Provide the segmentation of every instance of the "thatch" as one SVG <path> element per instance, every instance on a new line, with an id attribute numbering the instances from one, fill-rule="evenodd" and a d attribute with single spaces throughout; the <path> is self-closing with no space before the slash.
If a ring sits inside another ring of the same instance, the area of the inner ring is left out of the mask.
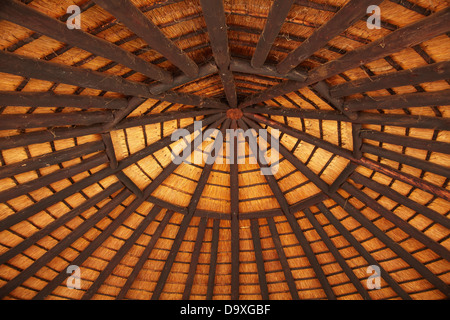
<path id="1" fill-rule="evenodd" d="M 445 299 L 450 297 L 450 186 L 450 135 L 450 33 L 448 1 L 402 0 L 371 1 L 381 8 L 381 29 L 368 29 L 364 1 L 342 0 L 286 1 L 244 0 L 121 0 L 124 9 L 114 11 L 114 5 L 98 0 L 9 0 L 0 3 L 0 295 L 4 299 Z M 242 135 L 237 138 L 244 146 L 237 157 L 245 163 L 231 164 L 230 141 L 223 141 L 223 163 L 206 164 L 203 156 L 218 138 L 217 134 L 198 144 L 193 121 L 203 121 L 205 129 L 258 128 L 281 130 L 279 170 L 272 176 L 261 175 L 261 163 L 249 163 L 255 154 Z M 64 31 L 69 4 L 81 8 L 81 30 Z M 70 289 L 66 284 L 70 264 L 81 267 L 81 289 Z M 369 265 L 381 267 L 381 289 L 367 288 Z M 284 60 L 308 45 L 315 49 L 282 73 Z M 329 38 L 316 35 L 333 26 L 334 16 L 342 17 L 342 30 Z M 173 153 L 188 148 L 192 153 L 182 164 L 173 163 Z M 171 134 L 184 127 L 190 131 L 183 140 L 171 141 Z M 267 52 L 263 67 L 254 66 L 265 45 Z M 162 38 L 155 42 L 157 33 L 143 27 L 160 29 Z M 147 21 L 139 30 L 138 16 Z"/>

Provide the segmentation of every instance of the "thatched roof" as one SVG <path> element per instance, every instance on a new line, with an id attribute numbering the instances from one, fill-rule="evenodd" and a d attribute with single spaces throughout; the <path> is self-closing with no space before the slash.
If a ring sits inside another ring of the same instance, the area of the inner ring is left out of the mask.
<path id="1" fill-rule="evenodd" d="M 446 0 L 295 0 L 164 0 L 23 0 L 0 0 L 0 296 L 4 299 L 438 299 L 450 298 L 450 187 L 450 119 L 450 9 Z M 262 175 L 263 161 L 251 147 L 242 134 L 227 140 L 226 130 L 268 129 L 269 146 L 259 140 L 260 153 L 280 154 L 274 174 Z M 205 161 L 213 142 L 222 145 L 223 163 Z M 369 266 L 377 266 L 381 276 L 381 288 L 368 288 Z M 73 289 L 66 285 L 73 266 L 79 266 L 81 288 Z M 366 12 L 369 5 L 378 5 L 381 13 L 380 28 L 368 28 L 375 11 Z M 218 128 L 208 139 L 200 140 L 195 121 L 201 121 L 202 130 Z M 78 5 L 81 29 L 67 27 L 76 22 L 68 6 Z M 182 163 L 173 162 L 173 153 L 187 149 L 189 155 Z M 180 128 L 189 130 L 173 142 L 171 135 Z"/>

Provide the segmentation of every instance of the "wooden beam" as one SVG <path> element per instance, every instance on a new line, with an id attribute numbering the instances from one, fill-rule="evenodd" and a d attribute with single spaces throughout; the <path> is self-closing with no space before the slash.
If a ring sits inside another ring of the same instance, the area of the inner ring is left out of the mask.
<path id="1" fill-rule="evenodd" d="M 211 62 L 207 62 L 207 63 L 199 67 L 199 71 L 197 76 L 191 77 L 185 74 L 180 75 L 175 77 L 172 83 L 168 84 L 164 84 L 162 83 L 151 85 L 150 90 L 153 94 L 161 94 L 166 91 L 183 85 L 191 82 L 200 80 L 200 79 L 216 73 L 218 72 L 218 68 L 215 64 Z"/>
<path id="2" fill-rule="evenodd" d="M 250 226 L 251 230 L 256 262 L 258 273 L 258 277 L 262 300 L 269 300 L 269 295 L 267 283 L 263 257 L 262 252 L 261 242 L 259 228 L 259 224 L 257 219 L 250 219 L 251 224 Z"/>
<path id="3" fill-rule="evenodd" d="M 343 171 L 342 171 L 332 184 L 330 186 L 328 190 L 329 193 L 333 193 L 337 191 L 346 180 L 348 179 L 358 166 L 358 165 L 350 161 Z"/>
<path id="4" fill-rule="evenodd" d="M 445 90 L 430 92 L 419 92 L 397 95 L 374 97 L 366 97 L 358 99 L 347 100 L 344 105 L 344 109 L 347 111 L 358 111 L 374 109 L 395 109 L 430 106 L 445 106 L 450 105 L 450 89 Z"/>
<path id="5" fill-rule="evenodd" d="M 365 129 L 360 132 L 361 138 L 370 140 L 379 141 L 384 143 L 393 144 L 416 149 L 419 149 L 446 154 L 450 154 L 450 143 L 442 141 L 438 141 L 426 139 L 417 138 L 408 136 L 403 136 L 372 130 Z"/>
<path id="6" fill-rule="evenodd" d="M 190 296 L 198 263 L 200 252 L 203 243 L 207 222 L 209 220 L 205 217 L 201 217 L 197 232 L 197 236 L 196 240 L 192 254 L 187 278 L 185 284 L 185 288 L 182 296 L 182 300 L 188 300 Z"/>
<path id="7" fill-rule="evenodd" d="M 401 163 L 429 172 L 434 173 L 438 175 L 450 178 L 450 168 L 447 166 L 440 165 L 427 160 L 423 160 L 418 158 L 393 151 L 368 144 L 364 144 L 362 147 L 362 152 L 368 153 L 391 160 Z"/>
<path id="8" fill-rule="evenodd" d="M 363 141 L 360 135 L 362 130 L 362 124 L 358 123 L 352 123 L 352 135 L 353 155 L 356 159 L 360 159 L 362 156 L 362 151 L 361 149 L 363 145 Z"/>
<path id="9" fill-rule="evenodd" d="M 117 252 L 110 260 L 107 265 L 100 273 L 92 284 L 82 297 L 81 300 L 87 300 L 91 299 L 101 286 L 104 282 L 111 274 L 123 258 L 130 250 L 147 228 L 161 210 L 161 208 L 155 205 L 145 217 Z"/>
<path id="10" fill-rule="evenodd" d="M 323 203 L 316 205 L 322 213 L 327 219 L 336 229 L 350 244 L 367 262 L 370 265 L 376 265 L 380 267 L 380 271 L 383 279 L 401 298 L 407 300 L 411 300 L 411 298 L 407 292 L 398 284 L 382 266 L 364 247 L 348 230 L 328 209 Z"/>
<path id="11" fill-rule="evenodd" d="M 286 18 L 294 1 L 295 0 L 275 0 L 272 4 L 263 30 L 260 36 L 253 55 L 251 61 L 251 65 L 255 68 L 261 68 L 265 62 L 268 55 L 276 38 L 277 37 Z"/>
<path id="12" fill-rule="evenodd" d="M 129 290 L 145 264 L 148 260 L 150 254 L 170 220 L 174 211 L 168 210 L 159 224 L 155 231 L 150 238 L 150 239 L 140 257 L 138 261 L 134 267 L 131 273 L 127 278 L 126 283 L 122 287 L 116 299 L 116 300 L 120 300 L 125 298 L 128 291 Z"/>
<path id="13" fill-rule="evenodd" d="M 406 127 L 417 128 L 423 128 L 441 130 L 447 130 L 450 126 L 450 119 L 437 117 L 408 115 L 385 114 L 369 113 L 359 113 L 357 118 L 354 120 L 350 119 L 343 115 L 332 111 L 326 111 L 304 110 L 293 108 L 287 108 L 252 106 L 243 109 L 244 114 L 262 114 L 279 115 L 289 117 L 294 117 L 312 119 L 316 119 L 340 121 L 348 121 L 353 123 L 368 124 L 386 125 Z"/>
<path id="14" fill-rule="evenodd" d="M 322 99 L 324 99 L 328 104 L 347 116 L 349 118 L 353 120 L 357 119 L 358 116 L 357 113 L 351 111 L 345 110 L 344 105 L 344 101 L 340 100 L 342 99 L 335 98 L 330 95 L 330 90 L 327 83 L 324 81 L 320 81 L 315 84 L 312 85 L 312 87 Z"/>
<path id="15" fill-rule="evenodd" d="M 210 256 L 209 266 L 208 279 L 207 287 L 206 300 L 212 300 L 213 298 L 215 282 L 216 268 L 217 263 L 218 247 L 220 227 L 220 220 L 214 218 L 213 222 L 212 239 L 211 243 Z"/>
<path id="16" fill-rule="evenodd" d="M 60 150 L 31 158 L 11 164 L 5 165 L 0 167 L 0 179 L 14 176 L 21 173 L 30 171 L 57 164 L 77 158 L 100 151 L 104 150 L 105 148 L 102 141 L 93 141 L 95 142 L 90 142 L 77 146 Z"/>
<path id="17" fill-rule="evenodd" d="M 230 69 L 230 57 L 227 32 L 226 20 L 224 6 L 222 0 L 200 0 L 201 5 L 208 32 L 213 55 L 217 66 L 219 70 L 219 74 L 221 78 L 225 95 L 231 108 L 235 108 L 237 105 L 237 100 L 236 87 L 234 82 L 234 78 Z"/>
<path id="18" fill-rule="evenodd" d="M 272 236 L 272 239 L 279 258 L 283 273 L 284 273 L 285 277 L 291 296 L 293 300 L 299 300 L 300 298 L 298 294 L 298 290 L 290 267 L 283 249 L 279 235 L 273 218 L 267 218 L 269 229 Z"/>
<path id="19" fill-rule="evenodd" d="M 264 91 L 253 95 L 249 97 L 238 106 L 244 107 L 261 102 L 266 101 L 302 88 L 346 71 L 385 57 L 389 55 L 420 43 L 450 31 L 450 26 L 447 22 L 450 18 L 450 8 L 447 8 L 407 26 L 396 30 L 386 36 L 354 50 L 348 52 L 338 59 L 328 62 L 310 71 L 307 80 L 303 82 L 298 82 L 289 80 Z"/>
<path id="20" fill-rule="evenodd" d="M 104 0 L 95 0 L 95 2 L 113 15 L 133 32 L 145 41 L 153 49 L 159 52 L 187 75 L 193 77 L 197 76 L 198 72 L 198 66 L 186 53 L 174 44 L 146 15 L 129 0 L 118 0 L 113 2 Z"/>
<path id="21" fill-rule="evenodd" d="M 314 228 L 324 243 L 330 251 L 348 278 L 361 296 L 365 300 L 372 300 L 366 288 L 362 285 L 360 280 L 355 274 L 339 251 L 334 244 L 323 227 L 318 221 L 314 215 L 307 207 L 303 212 Z"/>
<path id="22" fill-rule="evenodd" d="M 105 153 L 100 153 L 84 160 L 78 164 L 67 167 L 56 171 L 25 183 L 19 184 L 11 188 L 4 190 L 0 192 L 0 203 L 3 203 L 7 201 L 18 197 L 30 192 L 51 184 L 57 181 L 63 180 L 68 177 L 72 177 L 82 172 L 84 172 L 100 165 L 108 162 L 108 159 Z"/>
<path id="23" fill-rule="evenodd" d="M 45 80 L 58 83 L 64 83 L 81 87 L 93 88 L 98 90 L 118 92 L 125 95 L 150 98 L 176 103 L 198 106 L 202 106 L 206 104 L 211 107 L 224 108 L 223 104 L 214 99 L 205 98 L 195 95 L 170 91 L 157 95 L 150 93 L 150 86 L 144 83 L 127 80 L 122 77 L 82 68 L 75 67 L 23 56 L 4 51 L 0 51 L 0 72 L 14 74 L 29 78 L 33 78 Z"/>
<path id="24" fill-rule="evenodd" d="M 450 261 L 450 251 L 440 244 L 434 240 L 430 238 L 421 231 L 417 229 L 407 222 L 377 202 L 377 201 L 370 197 L 364 192 L 348 182 L 345 182 L 342 187 L 342 189 L 349 193 L 377 213 L 387 220 L 393 223 L 396 227 L 400 229 L 408 235 L 420 242 L 426 247 L 433 251 L 445 260 Z"/>
<path id="25" fill-rule="evenodd" d="M 2 2 L 0 13 L 0 18 L 5 19 L 64 43 L 83 49 L 96 55 L 103 57 L 121 64 L 131 69 L 139 72 L 152 79 L 168 83 L 172 82 L 172 76 L 169 72 L 138 57 L 116 45 L 110 42 L 80 30 L 76 29 L 69 29 L 65 23 L 52 18 L 26 5 L 14 0 L 6 0 Z"/>
<path id="26" fill-rule="evenodd" d="M 124 190 L 112 200 L 100 209 L 97 213 L 86 220 L 74 230 L 72 231 L 70 235 L 65 237 L 54 246 L 35 261 L 0 289 L 0 296 L 3 298 L 10 292 L 16 288 L 27 279 L 32 276 L 72 243 L 93 227 L 97 223 L 106 216 L 126 199 L 129 195 L 128 191 Z M 79 256 L 72 261 L 72 264 L 81 266 L 83 261 L 104 241 L 103 237 L 109 236 L 106 228 L 94 241 L 90 243 L 86 249 L 81 252 Z M 36 295 L 33 299 L 42 299 L 52 292 L 54 288 L 60 284 L 69 275 L 64 268 L 62 272 L 51 281 L 40 291 Z M 121 215 L 110 224 L 110 226 L 118 223 L 123 215 Z M 95 246 L 94 250 L 91 249 Z"/>
<path id="27" fill-rule="evenodd" d="M 103 125 L 94 125 L 90 126 L 85 126 L 70 128 L 49 128 L 45 130 L 14 135 L 0 138 L 0 150 L 10 149 L 13 148 L 27 146 L 32 144 L 36 144 L 58 140 L 84 136 L 89 135 L 95 134 L 99 134 L 103 132 Z"/>
<path id="28" fill-rule="evenodd" d="M 398 71 L 355 80 L 331 87 L 330 91 L 331 97 L 339 97 L 352 95 L 358 93 L 380 90 L 381 89 L 411 85 L 448 79 L 450 78 L 450 61 L 445 61 L 411 69 Z"/>
<path id="29" fill-rule="evenodd" d="M 109 197 L 116 192 L 123 188 L 120 182 L 116 182 L 116 183 L 103 190 L 80 204 L 62 216 L 56 219 L 26 238 L 21 242 L 2 254 L 0 257 L 0 265 L 3 264 L 12 258 L 21 253 L 41 239 L 47 236 L 55 230 L 64 225 L 93 206 Z"/>
<path id="30" fill-rule="evenodd" d="M 367 8 L 371 5 L 377 5 L 383 1 L 381 0 L 351 0 L 342 8 L 329 20 L 315 31 L 309 38 L 290 53 L 277 65 L 277 70 L 281 73 L 287 73 L 287 72 L 301 63 L 327 44 L 332 39 L 340 34 L 366 15 Z"/>
<path id="31" fill-rule="evenodd" d="M 143 197 L 143 193 L 137 185 L 122 171 L 119 171 L 115 173 L 117 178 L 121 181 L 121 183 L 136 195 L 136 197 L 140 198 Z"/>
<path id="32" fill-rule="evenodd" d="M 426 279 L 429 282 L 448 297 L 450 297 L 450 287 L 426 267 L 411 254 L 396 242 L 391 239 L 384 231 L 380 229 L 370 220 L 358 210 L 350 203 L 339 194 L 336 193 L 330 196 L 339 205 L 366 229 L 382 242 L 391 250 L 407 263 Z"/>
<path id="33" fill-rule="evenodd" d="M 372 179 L 366 177 L 357 172 L 355 172 L 351 175 L 350 179 L 354 181 L 355 183 L 363 185 L 393 200 L 394 201 L 407 207 L 435 222 L 440 224 L 449 229 L 450 229 L 450 219 L 446 217 L 446 216 L 435 211 L 426 206 L 419 203 L 403 195 L 391 188 L 385 185 L 379 183 Z"/>
<path id="34" fill-rule="evenodd" d="M 102 139 L 105 149 L 106 154 L 108 157 L 110 166 L 112 169 L 116 169 L 118 165 L 118 161 L 115 154 L 114 146 L 112 141 L 110 132 L 106 133 L 102 133 L 101 135 Z"/>
<path id="35" fill-rule="evenodd" d="M 127 100 L 123 98 L 112 98 L 96 96 L 61 94 L 56 94 L 52 92 L 34 92 L 12 91 L 0 91 L 0 105 L 5 106 L 18 106 L 41 107 L 45 107 L 60 108 L 69 107 L 85 109 L 95 108 L 108 109 L 124 109 L 127 105 Z"/>
<path id="36" fill-rule="evenodd" d="M 127 106 L 118 111 L 113 113 L 114 119 L 103 127 L 106 132 L 112 131 L 115 126 L 125 118 L 133 111 L 143 103 L 147 100 L 146 99 L 138 97 L 131 97 L 127 102 Z"/>
<path id="37" fill-rule="evenodd" d="M 288 79 L 298 81 L 302 81 L 306 80 L 307 76 L 307 72 L 300 69 L 293 69 L 286 74 L 281 74 L 276 70 L 276 66 L 271 64 L 265 64 L 258 68 L 254 68 L 248 60 L 233 57 L 231 61 L 230 70 L 234 72 L 238 72 L 247 74 L 260 75 L 272 77 Z"/>
<path id="38" fill-rule="evenodd" d="M 340 9 L 339 7 L 324 3 L 317 3 L 313 1 L 309 0 L 295 0 L 294 4 L 301 6 L 302 6 L 319 10 L 331 12 L 336 12 Z"/>
<path id="39" fill-rule="evenodd" d="M 326 150 L 333 153 L 348 159 L 358 164 L 409 184 L 431 193 L 437 196 L 450 201 L 450 191 L 424 180 L 369 159 L 362 157 L 361 159 L 357 159 L 347 150 L 298 130 L 288 127 L 278 122 L 266 118 L 262 116 L 246 114 L 246 116 L 255 121 L 271 126 L 297 138 L 313 144 Z M 311 180 L 314 175 L 305 170 L 304 175 L 309 174 L 308 178 L 316 184 L 323 192 L 327 193 L 329 189 L 325 186 L 321 186 L 320 181 Z M 282 154 L 287 158 L 291 156 Z M 295 156 L 291 161 L 295 161 Z"/>
<path id="40" fill-rule="evenodd" d="M 111 112 L 101 111 L 96 111 L 92 112 L 81 112 L 59 113 L 44 113 L 22 114 L 0 114 L 0 126 L 2 130 L 15 129 L 40 128 L 63 126 L 84 126 L 107 122 L 112 120 L 113 116 Z"/>

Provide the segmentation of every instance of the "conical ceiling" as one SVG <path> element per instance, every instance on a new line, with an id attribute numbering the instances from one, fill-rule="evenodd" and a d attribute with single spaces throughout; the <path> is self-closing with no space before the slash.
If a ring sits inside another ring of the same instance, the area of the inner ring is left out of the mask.
<path id="1" fill-rule="evenodd" d="M 234 1 L 208 0 L 28 1 L 0 0 L 0 165 L 0 296 L 4 299 L 440 299 L 450 298 L 449 140 L 450 70 L 450 11 L 447 1 L 397 0 Z M 371 280 L 380 274 L 379 286 Z"/>

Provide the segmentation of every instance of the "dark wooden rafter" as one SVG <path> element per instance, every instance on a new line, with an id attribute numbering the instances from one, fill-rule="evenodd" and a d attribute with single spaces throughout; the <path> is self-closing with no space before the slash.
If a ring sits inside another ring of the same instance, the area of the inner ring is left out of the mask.
<path id="1" fill-rule="evenodd" d="M 411 148 L 425 150 L 433 152 L 437 152 L 445 154 L 450 154 L 450 143 L 442 141 L 438 141 L 407 136 L 402 136 L 374 130 L 365 129 L 360 132 L 361 138 L 371 140 L 377 141 L 390 144 L 398 145 Z"/>
<path id="2" fill-rule="evenodd" d="M 75 29 L 71 30 L 62 22 L 52 18 L 26 5 L 14 0 L 6 0 L 1 3 L 0 18 L 5 19 L 37 32 L 45 35 L 72 46 L 78 47 L 99 56 L 112 60 L 141 73 L 152 79 L 168 83 L 172 83 L 172 75 L 167 71 L 140 58 L 114 44 L 83 31 Z"/>
<path id="3" fill-rule="evenodd" d="M 344 258 L 334 244 L 323 227 L 318 221 L 314 215 L 308 207 L 303 212 L 314 228 L 320 237 L 332 254 L 348 278 L 357 290 L 358 292 L 364 300 L 371 300 L 370 296 L 366 288 L 362 285 L 360 280 L 349 266 Z"/>
<path id="4" fill-rule="evenodd" d="M 231 60 L 230 69 L 234 72 L 238 72 L 248 74 L 266 76 L 278 78 L 288 79 L 298 81 L 302 81 L 306 80 L 307 76 L 307 72 L 302 70 L 294 69 L 290 71 L 286 74 L 281 74 L 276 70 L 276 66 L 271 64 L 265 64 L 258 68 L 254 68 L 251 64 L 249 60 L 233 57 Z"/>
<path id="5" fill-rule="evenodd" d="M 168 277 L 182 242 L 196 209 L 199 200 L 212 170 L 213 163 L 211 164 L 206 163 L 203 169 L 187 209 L 187 214 L 184 216 L 174 241 L 173 242 L 169 255 L 165 263 L 153 292 L 151 299 L 154 300 L 158 300 L 164 288 L 167 278 Z M 222 135 L 228 127 L 228 118 L 221 126 Z M 222 144 L 223 140 L 217 142 Z"/>
<path id="6" fill-rule="evenodd" d="M 328 190 L 329 193 L 333 193 L 337 191 L 341 186 L 349 177 L 355 170 L 356 169 L 358 165 L 350 161 L 346 167 L 345 168 L 333 182 L 330 186 Z"/>
<path id="7" fill-rule="evenodd" d="M 432 173 L 449 178 L 450 178 L 450 169 L 448 166 L 440 165 L 428 160 L 424 160 L 411 156 L 368 144 L 364 144 L 361 150 L 366 153 L 368 153 L 391 160 L 410 166 Z"/>
<path id="8" fill-rule="evenodd" d="M 328 299 L 335 299 L 336 297 L 311 247 L 303 232 L 299 226 L 293 212 L 291 212 L 287 201 L 274 176 L 272 175 L 265 175 L 264 177 L 280 205 L 293 231 L 308 259 Z M 289 160 L 293 160 L 289 156 L 287 150 L 280 145 L 278 151 Z M 260 167 L 265 167 L 259 160 L 263 155 L 260 150 L 251 150 L 255 155 L 258 154 L 257 160 Z M 257 125 L 252 122 L 247 120 L 246 122 L 255 130 L 259 129 Z M 242 120 L 239 123 L 244 130 L 248 129 L 247 125 Z M 265 138 L 268 144 L 272 140 L 270 134 L 267 134 Z M 299 168 L 298 163 L 300 161 L 294 161 L 293 165 L 297 168 Z M 319 184 L 319 188 L 323 188 L 323 184 Z"/>
<path id="9" fill-rule="evenodd" d="M 353 120 L 357 119 L 358 115 L 355 112 L 347 110 L 344 107 L 344 101 L 340 99 L 332 97 L 330 94 L 330 89 L 328 85 L 325 81 L 320 81 L 315 84 L 312 85 L 312 88 L 316 91 L 319 96 L 325 100 L 328 104 L 347 116 L 349 118 Z"/>
<path id="10" fill-rule="evenodd" d="M 200 220 L 197 232 L 197 236 L 194 247 L 189 268 L 188 275 L 185 284 L 184 293 L 183 291 L 182 299 L 185 300 L 189 299 L 194 282 L 194 278 L 196 273 L 197 266 L 199 261 L 200 252 L 203 242 L 207 223 L 208 219 L 206 217 L 202 217 Z"/>
<path id="11" fill-rule="evenodd" d="M 243 108 L 243 113 L 258 114 L 280 115 L 287 117 L 293 117 L 311 119 L 315 119 L 341 121 L 348 121 L 353 123 L 366 124 L 386 125 L 406 127 L 417 128 L 423 128 L 441 130 L 447 130 L 450 126 L 450 119 L 446 118 L 410 115 L 387 114 L 367 113 L 359 113 L 356 119 L 350 119 L 343 115 L 333 111 L 327 111 L 303 110 L 295 108 L 282 108 L 255 106 Z"/>
<path id="12" fill-rule="evenodd" d="M 105 153 L 100 153 L 84 160 L 78 164 L 73 165 L 56 171 L 28 182 L 17 185 L 13 187 L 0 192 L 0 203 L 3 203 L 7 201 L 18 197 L 26 194 L 30 192 L 49 185 L 54 182 L 62 180 L 68 177 L 72 177 L 82 172 L 92 169 L 105 163 L 109 160 L 108 159 Z"/>
<path id="13" fill-rule="evenodd" d="M 127 101 L 127 105 L 123 108 L 113 113 L 113 115 L 114 119 L 110 122 L 104 126 L 104 131 L 108 132 L 112 130 L 120 122 L 124 119 L 132 112 L 142 104 L 144 103 L 146 99 L 138 97 L 132 97 Z"/>
<path id="14" fill-rule="evenodd" d="M 151 48 L 159 52 L 187 75 L 193 77 L 197 76 L 198 72 L 198 66 L 189 56 L 178 47 L 138 8 L 129 0 L 119 0 L 114 2 L 103 0 L 95 0 L 95 2 L 113 15 L 137 35 L 149 44 Z"/>
<path id="15" fill-rule="evenodd" d="M 414 85 L 422 83 L 450 79 L 450 61 L 444 61 L 420 67 L 377 75 L 375 76 L 355 80 L 334 86 L 330 88 L 330 93 L 332 97 L 339 97 L 352 95 L 357 93 L 373 91 L 388 88 L 398 87 L 408 85 Z"/>
<path id="16" fill-rule="evenodd" d="M 155 231 L 152 235 L 144 250 L 138 260 L 131 273 L 127 278 L 126 282 L 120 291 L 115 300 L 120 300 L 125 298 L 127 293 L 131 287 L 133 283 L 138 276 L 144 265 L 147 261 L 152 250 L 159 239 L 165 228 L 169 222 L 174 212 L 168 209 L 164 215 L 163 219 L 161 221 Z"/>
<path id="17" fill-rule="evenodd" d="M 420 188 L 426 191 L 443 198 L 443 199 L 450 200 L 450 192 L 447 190 L 432 183 L 403 172 L 367 158 L 363 157 L 357 160 L 350 151 L 296 129 L 288 127 L 276 121 L 271 120 L 263 116 L 251 114 L 247 114 L 246 117 L 280 130 L 292 136 L 317 146 L 342 157 L 346 158 L 355 163 L 376 171 L 409 184 Z M 322 191 L 327 192 L 328 188 L 323 188 L 315 182 L 318 187 L 322 189 Z"/>
<path id="18" fill-rule="evenodd" d="M 434 240 L 433 240 L 421 231 L 417 229 L 410 224 L 406 221 L 399 217 L 394 213 L 386 208 L 370 197 L 364 192 L 348 182 L 345 182 L 342 187 L 342 189 L 349 193 L 357 199 L 379 214 L 386 219 L 391 222 L 397 227 L 415 239 L 420 242 L 425 246 L 436 253 L 441 257 L 450 262 L 450 251 Z"/>
<path id="19" fill-rule="evenodd" d="M 224 6 L 222 0 L 200 0 L 201 5 L 209 36 L 210 43 L 215 61 L 218 68 L 226 98 L 227 98 L 229 106 L 233 108 L 237 106 L 237 99 L 236 88 L 233 75 L 230 69 L 230 57 L 228 41 L 226 20 Z"/>
<path id="20" fill-rule="evenodd" d="M 263 66 L 275 40 L 278 35 L 294 1 L 295 0 L 274 0 L 272 4 L 263 30 L 260 36 L 251 60 L 251 65 L 255 68 L 260 68 Z"/>
<path id="21" fill-rule="evenodd" d="M 333 16 L 330 20 L 320 27 L 305 41 L 285 58 L 277 64 L 277 70 L 281 73 L 287 73 L 287 72 L 301 63 L 327 44 L 332 39 L 340 34 L 356 22 L 366 15 L 367 8 L 371 5 L 377 5 L 383 1 L 381 0 L 351 0 Z"/>
<path id="22" fill-rule="evenodd" d="M 111 274 L 123 258 L 129 252 L 132 247 L 154 219 L 161 210 L 161 208 L 155 205 L 132 233 L 130 236 L 111 259 L 108 263 L 106 267 L 102 270 L 93 283 L 89 288 L 84 294 L 81 299 L 83 300 L 87 300 L 91 299 L 104 282 Z"/>
<path id="23" fill-rule="evenodd" d="M 291 296 L 293 300 L 299 300 L 300 298 L 298 294 L 298 291 L 295 280 L 292 274 L 292 272 L 283 249 L 283 247 L 273 218 L 270 217 L 266 219 L 268 224 L 272 239 L 280 261 L 282 268 Z"/>
<path id="24" fill-rule="evenodd" d="M 3 264 L 9 260 L 22 252 L 55 230 L 64 225 L 90 208 L 113 194 L 123 188 L 120 182 L 117 182 L 88 199 L 59 218 L 48 224 L 44 227 L 34 233 L 12 248 L 5 252 L 0 257 L 0 264 Z"/>
<path id="25" fill-rule="evenodd" d="M 147 84 L 128 80 L 116 75 L 105 74 L 101 72 L 64 65 L 39 59 L 32 58 L 11 53 L 4 51 L 0 51 L 0 72 L 5 72 L 31 78 L 41 79 L 58 83 L 65 83 L 81 87 L 85 87 L 121 93 L 125 95 L 149 98 L 175 103 L 198 106 L 202 106 L 206 105 L 217 108 L 227 108 L 225 105 L 216 100 L 185 93 L 180 93 L 172 91 L 167 91 L 161 94 L 155 95 L 150 92 L 151 87 Z"/>
<path id="26" fill-rule="evenodd" d="M 54 108 L 67 107 L 86 109 L 94 108 L 107 109 L 124 109 L 127 105 L 127 100 L 124 98 L 112 98 L 96 96 L 61 94 L 56 94 L 52 92 L 33 92 L 11 91 L 0 91 L 0 105 L 5 106 L 19 106 L 42 107 L 50 107 Z"/>
<path id="27" fill-rule="evenodd" d="M 353 151 L 353 155 L 356 159 L 360 159 L 362 157 L 362 153 L 363 139 L 361 138 L 362 124 L 358 123 L 352 123 L 352 142 L 353 146 L 352 151 Z"/>
<path id="28" fill-rule="evenodd" d="M 3 130 L 12 129 L 43 128 L 59 126 L 85 126 L 112 121 L 113 117 L 112 113 L 107 111 L 95 111 L 91 112 L 81 112 L 59 113 L 47 113 L 25 114 L 0 114 L 0 126 Z"/>
<path id="29" fill-rule="evenodd" d="M 411 300 L 411 298 L 407 292 L 397 283 L 383 267 L 351 233 L 347 229 L 328 209 L 323 203 L 316 205 L 322 213 L 327 219 L 334 228 L 351 244 L 359 253 L 370 265 L 376 265 L 380 267 L 380 271 L 382 275 L 382 279 L 403 299 L 407 300 Z"/>
<path id="30" fill-rule="evenodd" d="M 344 103 L 344 109 L 347 111 L 358 111 L 374 109 L 395 109 L 430 106 L 443 106 L 450 105 L 450 89 L 431 92 L 419 92 L 397 95 L 374 97 L 367 97 L 348 100 Z"/>
<path id="31" fill-rule="evenodd" d="M 101 135 L 103 143 L 105 148 L 105 152 L 108 157 L 110 166 L 112 169 L 116 169 L 118 165 L 118 161 L 116 156 L 115 153 L 114 146 L 111 138 L 111 134 L 109 132 L 107 133 L 102 133 Z"/>
<path id="32" fill-rule="evenodd" d="M 0 179 L 13 176 L 25 172 L 35 170 L 57 164 L 77 158 L 97 152 L 102 151 L 106 148 L 101 141 L 93 141 L 95 142 L 90 142 L 77 146 L 60 150 L 53 152 L 34 157 L 14 163 L 6 165 L 0 167 Z"/>
<path id="33" fill-rule="evenodd" d="M 68 246 L 90 229 L 104 217 L 108 215 L 111 211 L 129 196 L 131 194 L 126 190 L 125 189 L 104 206 L 94 215 L 85 221 L 67 236 L 40 257 L 13 279 L 0 289 L 0 297 L 4 297 L 43 267 Z M 94 250 L 89 250 L 95 246 L 95 250 L 104 240 L 103 237 L 108 235 L 106 230 L 98 237 L 76 258 L 71 263 L 80 267 L 82 263 Z M 54 288 L 60 284 L 68 275 L 64 270 L 45 286 L 33 299 L 42 299 L 52 292 Z M 113 221 L 110 225 L 119 224 L 120 218 Z"/>
<path id="34" fill-rule="evenodd" d="M 217 263 L 218 249 L 219 236 L 220 228 L 220 219 L 214 219 L 213 223 L 212 236 L 210 254 L 209 266 L 208 279 L 206 296 L 206 300 L 212 300 L 213 298 L 215 283 L 216 267 Z"/>
<path id="35" fill-rule="evenodd" d="M 307 80 L 303 82 L 298 82 L 289 80 L 266 90 L 255 94 L 249 97 L 239 105 L 244 107 L 271 99 L 297 90 L 351 69 L 356 68 L 364 64 L 383 58 L 401 50 L 421 43 L 434 37 L 450 31 L 450 27 L 447 22 L 450 18 L 450 8 L 446 8 L 410 25 L 400 28 L 384 37 L 349 52 L 337 59 L 326 63 L 310 71 Z"/>
<path id="36" fill-rule="evenodd" d="M 250 227 L 252 235 L 252 238 L 258 274 L 258 278 L 261 294 L 261 298 L 264 300 L 269 300 L 269 294 L 267 282 L 263 256 L 262 251 L 260 234 L 259 229 L 259 224 L 257 219 L 250 219 Z"/>
<path id="37" fill-rule="evenodd" d="M 384 231 L 380 229 L 370 220 L 366 217 L 349 202 L 339 194 L 336 193 L 330 196 L 334 201 L 340 205 L 345 211 L 382 242 L 391 250 L 407 263 L 426 279 L 429 282 L 448 297 L 450 296 L 450 287 L 412 255 L 396 242 L 391 239 Z"/>
<path id="38" fill-rule="evenodd" d="M 350 177 L 355 183 L 363 185 L 380 194 L 391 199 L 396 202 L 405 206 L 417 212 L 431 220 L 442 225 L 450 230 L 450 219 L 443 215 L 426 206 L 419 203 L 403 195 L 391 188 L 387 186 L 383 185 L 379 183 L 374 180 L 368 178 L 357 172 L 354 172 Z"/>
<path id="39" fill-rule="evenodd" d="M 143 197 L 143 193 L 137 185 L 122 171 L 119 171 L 115 173 L 117 178 L 121 181 L 124 186 L 126 187 L 136 195 L 136 197 L 140 198 Z"/>

